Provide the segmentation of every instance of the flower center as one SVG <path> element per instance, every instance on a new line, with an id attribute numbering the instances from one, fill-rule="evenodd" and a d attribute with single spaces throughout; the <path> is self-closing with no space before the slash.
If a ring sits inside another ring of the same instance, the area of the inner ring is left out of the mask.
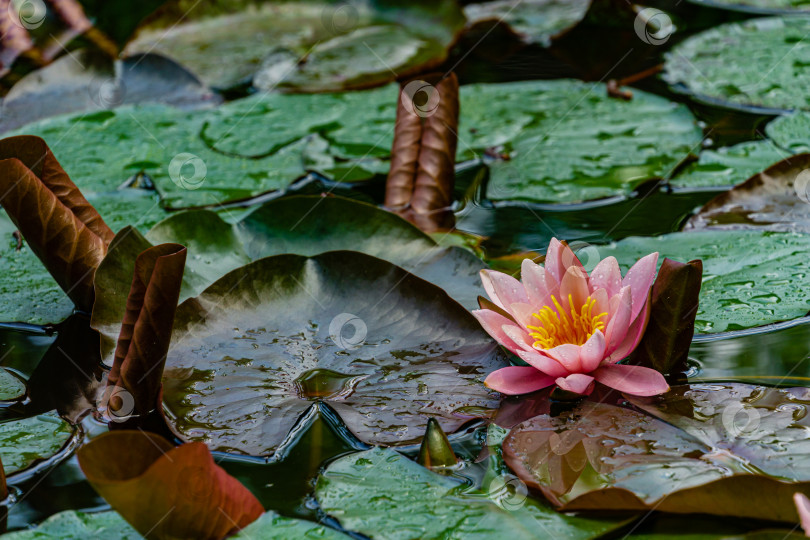
<path id="1" fill-rule="evenodd" d="M 539 321 L 537 326 L 526 326 L 531 331 L 529 335 L 536 340 L 533 344 L 534 348 L 549 349 L 564 344 L 583 345 L 596 330 L 604 331 L 605 324 L 601 319 L 607 316 L 607 311 L 594 316 L 593 311 L 596 301 L 589 296 L 577 312 L 573 304 L 572 294 L 568 296 L 570 315 L 566 313 L 556 298 L 552 294 L 551 299 L 557 311 L 548 305 L 532 315 Z"/>

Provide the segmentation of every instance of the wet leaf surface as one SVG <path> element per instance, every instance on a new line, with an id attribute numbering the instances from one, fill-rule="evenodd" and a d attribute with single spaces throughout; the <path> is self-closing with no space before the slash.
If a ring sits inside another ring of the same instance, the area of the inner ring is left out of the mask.
<path id="1" fill-rule="evenodd" d="M 110 511 L 87 513 L 70 510 L 55 514 L 33 528 L 0 535 L 5 540 L 32 540 L 46 538 L 62 540 L 81 540 L 92 537 L 99 538 L 114 538 L 122 540 L 139 540 L 143 538 L 116 512 Z"/>
<path id="2" fill-rule="evenodd" d="M 135 55 L 115 62 L 105 55 L 94 54 L 83 49 L 62 57 L 46 67 L 31 73 L 15 84 L 3 100 L 3 113 L 0 117 L 0 134 L 28 123 L 52 116 L 82 111 L 86 112 L 110 109 L 126 104 L 157 102 L 188 108 L 198 108 L 217 104 L 221 99 L 203 86 L 195 76 L 170 59 L 154 54 Z"/>
<path id="3" fill-rule="evenodd" d="M 806 0 L 688 0 L 692 3 L 709 7 L 715 7 L 755 14 L 773 14 L 803 12 L 810 11 L 810 3 Z"/>
<path id="4" fill-rule="evenodd" d="M 750 328 L 802 317 L 810 311 L 810 296 L 803 288 L 795 286 L 796 280 L 803 280 L 810 270 L 806 255 L 810 245 L 810 236 L 798 233 L 783 233 L 763 231 L 720 231 L 715 230 L 677 233 L 653 237 L 630 237 L 610 245 L 597 247 L 600 257 L 617 256 L 624 272 L 637 258 L 657 250 L 661 256 L 684 262 L 694 259 L 702 259 L 704 272 L 695 327 L 695 333 L 713 333 Z"/>
<path id="5" fill-rule="evenodd" d="M 155 244 L 173 242 L 188 246 L 189 251 L 181 300 L 194 296 L 225 274 L 249 262 L 268 256 L 289 253 L 309 256 L 333 250 L 353 250 L 387 260 L 441 287 L 457 301 L 469 309 L 477 307 L 477 296 L 483 293 L 478 272 L 487 266 L 474 255 L 461 247 L 440 247 L 435 241 L 402 218 L 368 204 L 338 197 L 292 196 L 265 203 L 234 224 L 229 224 L 213 211 L 197 210 L 174 215 L 154 227 L 146 237 Z M 94 307 L 93 324 L 110 342 L 117 338 L 135 257 L 152 244 L 136 233 L 123 231 L 110 249 L 110 254 L 101 264 L 96 277 L 97 299 Z"/>
<path id="6" fill-rule="evenodd" d="M 51 461 L 75 434 L 74 428 L 53 412 L 27 418 L 10 420 L 0 423 L 0 458 L 2 462 L 4 471 L 10 483 L 16 482 L 14 474 L 24 471 L 39 461 L 47 460 Z"/>
<path id="7" fill-rule="evenodd" d="M 0 368 L 0 401 L 7 401 L 16 400 L 24 396 L 26 392 L 25 382 L 21 378 L 5 368 Z"/>
<path id="8" fill-rule="evenodd" d="M 752 228 L 775 231 L 790 231 L 810 233 L 810 154 L 802 154 L 790 157 L 771 166 L 730 190 L 719 195 L 707 203 L 687 221 L 683 230 L 704 229 L 748 229 Z"/>
<path id="9" fill-rule="evenodd" d="M 729 147 L 724 147 L 714 150 L 704 150 L 700 152 L 698 160 L 688 165 L 680 171 L 668 182 L 674 187 L 687 189 L 696 188 L 723 187 L 735 185 L 740 183 L 775 163 L 789 157 L 788 153 L 778 147 L 770 140 L 745 142 Z"/>
<path id="10" fill-rule="evenodd" d="M 443 538 L 449 539 L 507 537 L 517 539 L 537 538 L 538 534 L 552 538 L 586 539 L 599 537 L 617 527 L 618 521 L 566 516 L 558 513 L 542 503 L 517 495 L 500 506 L 486 494 L 471 490 L 457 480 L 432 472 L 390 449 L 377 448 L 341 458 L 331 463 L 318 480 L 315 494 L 322 509 L 347 529 L 380 539 Z"/>
<path id="11" fill-rule="evenodd" d="M 776 389 L 742 384 L 703 384 L 676 388 L 659 398 L 627 398 L 643 412 L 601 403 L 586 402 L 573 411 L 554 418 L 543 414 L 514 427 L 504 442 L 504 455 L 507 463 L 528 485 L 538 488 L 556 505 L 565 509 L 636 509 L 655 508 L 660 511 L 680 513 L 705 513 L 796 522 L 796 511 L 791 503 L 793 493 L 810 491 L 810 470 L 803 456 L 809 449 L 806 443 L 808 392 L 805 388 Z"/>
<path id="12" fill-rule="evenodd" d="M 810 152 L 810 135 L 807 133 L 810 128 L 810 114 L 800 111 L 778 117 L 767 125 L 765 129 L 766 135 L 779 147 L 789 153 L 803 153 Z"/>
<path id="13" fill-rule="evenodd" d="M 172 26 L 179 18 L 171 16 L 174 10 L 180 10 L 177 15 L 183 14 L 182 2 L 169 3 L 168 14 L 146 24 L 125 50 L 132 52 L 152 50 L 176 59 L 214 87 L 225 88 L 248 82 L 261 89 L 280 89 L 310 92 L 363 88 L 379 85 L 441 63 L 464 25 L 464 15 L 454 1 L 412 2 L 405 6 L 384 2 L 337 2 L 310 0 L 298 2 L 287 1 L 268 5 L 259 3 L 239 2 L 243 9 L 234 14 L 234 6 L 212 6 L 192 12 L 182 23 Z"/>
<path id="14" fill-rule="evenodd" d="M 514 0 L 497 0 L 492 2 L 467 4 L 464 9 L 469 25 L 479 25 L 484 29 L 489 29 L 497 22 L 505 24 L 526 43 L 538 43 L 544 46 L 549 46 L 552 40 L 580 22 L 585 16 L 591 4 L 591 0 L 532 0 L 521 2 Z"/>
<path id="15" fill-rule="evenodd" d="M 789 110 L 810 108 L 810 94 L 802 79 L 810 47 L 803 39 L 810 29 L 810 16 L 793 16 L 765 18 L 727 24 L 708 30 L 689 38 L 675 46 L 666 56 L 664 80 L 675 88 L 702 101 L 717 105 L 739 108 L 757 108 L 775 112 Z"/>
<path id="16" fill-rule="evenodd" d="M 643 181 L 668 176 L 680 162 L 699 150 L 701 132 L 690 112 L 685 107 L 648 93 L 635 90 L 632 102 L 608 97 L 605 85 L 567 80 L 464 86 L 461 91 L 461 117 L 459 131 L 459 160 L 482 156 L 487 148 L 495 148 L 510 158 L 490 163 L 490 177 L 486 193 L 487 198 L 495 201 L 510 200 L 557 203 L 569 203 L 620 195 L 628 195 Z"/>
<path id="17" fill-rule="evenodd" d="M 427 416 L 432 414 L 448 434 L 497 405 L 497 399 L 478 381 L 504 362 L 500 352 L 470 314 L 438 288 L 382 260 L 359 252 L 330 252 L 310 258 L 292 255 L 269 257 L 232 271 L 198 296 L 178 306 L 174 335 L 164 374 L 164 402 L 171 427 L 185 440 L 203 440 L 214 450 L 258 456 L 272 455 L 313 400 L 329 402 L 357 438 L 370 444 L 414 444 L 424 433 Z"/>
<path id="18" fill-rule="evenodd" d="M 309 521 L 281 516 L 272 511 L 266 513 L 232 537 L 233 539 L 252 540 L 286 540 L 296 538 L 321 538 L 327 540 L 333 540 L 346 539 L 351 537 L 334 529 Z"/>

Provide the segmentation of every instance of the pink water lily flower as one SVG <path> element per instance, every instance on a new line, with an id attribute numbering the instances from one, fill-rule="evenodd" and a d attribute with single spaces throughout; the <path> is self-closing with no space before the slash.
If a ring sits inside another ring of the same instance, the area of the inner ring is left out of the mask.
<path id="1" fill-rule="evenodd" d="M 543 267 L 527 259 L 522 262 L 521 281 L 503 273 L 487 270 L 481 272 L 483 286 L 495 307 L 472 311 L 485 330 L 502 345 L 530 365 L 506 367 L 492 373 L 484 380 L 487 386 L 503 394 L 514 395 L 532 392 L 556 383 L 559 388 L 579 394 L 590 394 L 596 381 L 631 395 L 650 396 L 666 392 L 669 388 L 663 376 L 655 370 L 640 366 L 617 364 L 636 348 L 645 330 L 649 315 L 649 297 L 657 266 L 658 252 L 642 257 L 623 277 L 615 257 L 602 259 L 589 276 L 572 250 L 556 239 L 551 239 Z"/>
<path id="2" fill-rule="evenodd" d="M 807 537 L 810 537 L 810 499 L 803 494 L 798 492 L 794 494 L 794 500 L 800 520 L 800 524 Z"/>

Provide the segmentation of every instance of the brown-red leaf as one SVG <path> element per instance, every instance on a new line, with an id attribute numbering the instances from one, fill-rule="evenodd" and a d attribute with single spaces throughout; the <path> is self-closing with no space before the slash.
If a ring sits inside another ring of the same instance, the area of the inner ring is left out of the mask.
<path id="1" fill-rule="evenodd" d="M 646 331 L 636 350 L 634 360 L 642 365 L 653 368 L 664 374 L 672 374 L 685 371 L 687 358 L 693 335 L 703 271 L 701 260 L 694 260 L 684 264 L 665 258 L 652 288 L 650 317 Z"/>
<path id="2" fill-rule="evenodd" d="M 124 411 L 124 414 L 146 415 L 155 408 L 159 398 L 164 364 L 171 340 L 175 312 L 178 301 L 187 252 L 184 246 L 177 244 L 162 244 L 143 251 L 136 260 L 133 278 L 112 367 L 108 377 L 108 386 L 117 387 L 129 393 L 133 397 L 132 411 Z M 115 410 L 124 404 L 111 399 L 108 406 Z M 113 388 L 111 395 L 115 396 L 120 390 Z"/>
<path id="3" fill-rule="evenodd" d="M 176 447 L 160 436 L 144 431 L 116 431 L 103 434 L 77 451 L 79 463 L 89 482 L 104 499 L 136 529 L 148 539 L 173 539 L 182 538 L 221 539 L 256 520 L 263 512 L 262 505 L 249 490 L 215 463 L 210 452 L 204 443 L 189 443 Z"/>
<path id="4" fill-rule="evenodd" d="M 59 164 L 44 141 L 35 136 L 19 136 L 0 140 L 0 202 L 33 250 L 54 278 L 79 309 L 90 311 L 94 296 L 93 279 L 96 268 L 106 253 L 107 247 L 114 235 L 98 213 L 87 201 Z"/>

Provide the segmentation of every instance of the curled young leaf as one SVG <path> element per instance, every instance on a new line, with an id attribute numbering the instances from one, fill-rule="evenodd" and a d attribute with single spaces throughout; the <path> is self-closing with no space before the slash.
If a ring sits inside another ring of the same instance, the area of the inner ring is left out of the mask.
<path id="1" fill-rule="evenodd" d="M 100 495 L 139 532 L 149 539 L 194 538 L 221 539 L 248 525 L 262 515 L 264 509 L 254 495 L 237 480 L 216 465 L 208 448 L 202 443 L 190 443 L 176 447 L 160 436 L 142 431 L 122 431 L 104 433 L 77 451 L 79 463 L 89 482 Z"/>
<path id="2" fill-rule="evenodd" d="M 703 269 L 702 260 L 694 260 L 684 264 L 665 257 L 651 292 L 651 312 L 646 331 L 636 350 L 635 359 L 642 365 L 655 369 L 664 374 L 671 374 L 686 370 L 686 362 L 693 335 L 698 307 Z"/>
<path id="3" fill-rule="evenodd" d="M 79 309 L 90 311 L 93 301 L 93 276 L 98 265 L 106 253 L 107 247 L 114 234 L 65 173 L 43 140 L 33 136 L 19 136 L 0 140 L 0 202 L 37 256 Z"/>
<path id="4" fill-rule="evenodd" d="M 159 400 L 163 369 L 170 344 L 175 312 L 178 302 L 186 257 L 186 248 L 178 244 L 162 244 L 143 251 L 137 258 L 113 365 L 108 378 L 108 386 L 118 387 L 132 395 L 132 411 L 123 411 L 124 415 L 145 415 L 154 409 Z M 111 399 L 108 406 L 115 410 L 123 406 L 122 399 Z M 114 388 L 113 395 L 118 393 Z"/>
<path id="5" fill-rule="evenodd" d="M 444 76 L 432 75 L 405 83 L 401 88 L 392 154 L 392 162 L 386 186 L 386 205 L 424 230 L 431 231 L 453 228 L 454 216 L 450 208 L 453 198 L 454 172 L 459 114 L 459 99 L 458 80 L 454 73 Z"/>

